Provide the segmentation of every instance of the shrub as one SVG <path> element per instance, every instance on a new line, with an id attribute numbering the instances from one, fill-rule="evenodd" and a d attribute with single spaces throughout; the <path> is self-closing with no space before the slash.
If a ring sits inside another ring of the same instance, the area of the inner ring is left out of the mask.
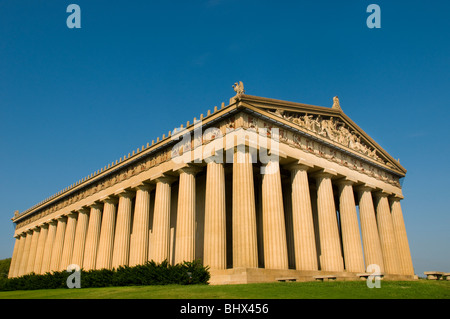
<path id="1" fill-rule="evenodd" d="M 149 261 L 143 265 L 139 265 L 131 267 L 127 266 L 121 266 L 116 269 L 110 270 L 106 269 L 96 270 L 81 270 L 81 288 L 100 287 L 121 286 L 159 285 L 176 284 L 186 285 L 191 284 L 207 284 L 210 278 L 209 268 L 203 266 L 199 260 L 191 262 L 186 262 L 175 265 L 170 265 L 166 260 L 159 264 L 153 261 Z M 64 271 L 58 271 L 42 275 L 38 275 L 33 273 L 19 277 L 6 279 L 4 278 L 0 279 L 0 290 L 25 290 L 46 289 L 67 288 L 67 278 L 71 273 Z"/>

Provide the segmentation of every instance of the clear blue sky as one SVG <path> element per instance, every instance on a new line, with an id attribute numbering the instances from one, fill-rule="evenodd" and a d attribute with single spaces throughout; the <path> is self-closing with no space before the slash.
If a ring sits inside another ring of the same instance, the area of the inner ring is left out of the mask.
<path id="1" fill-rule="evenodd" d="M 247 1 L 243 0 L 163 1 L 122 1 L 0 0 L 0 259 L 10 257 L 13 249 L 13 225 L 10 219 L 16 209 L 22 211 L 179 125 L 184 124 L 234 95 L 231 85 L 237 81 L 243 81 L 248 94 L 330 107 L 333 96 L 338 95 L 344 112 L 370 135 L 408 170 L 403 184 L 405 199 L 402 203 L 416 274 L 429 270 L 450 271 L 449 147 L 450 67 L 450 1 L 375 1 L 356 0 L 334 1 Z M 81 29 L 68 29 L 66 8 L 71 2 L 81 6 Z M 373 2 L 381 7 L 381 29 L 368 29 L 366 8 Z"/>

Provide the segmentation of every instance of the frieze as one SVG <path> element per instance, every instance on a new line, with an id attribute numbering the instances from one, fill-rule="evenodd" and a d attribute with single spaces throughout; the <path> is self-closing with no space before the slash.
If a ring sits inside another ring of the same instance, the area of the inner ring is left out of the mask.
<path id="1" fill-rule="evenodd" d="M 138 174 L 171 159 L 170 150 L 164 150 L 150 157 L 148 157 L 132 165 L 122 169 L 82 189 L 55 203 L 50 206 L 38 211 L 25 219 L 16 224 L 16 229 L 20 228 L 66 207 L 85 198 L 101 191 L 119 182 L 124 181 Z"/>

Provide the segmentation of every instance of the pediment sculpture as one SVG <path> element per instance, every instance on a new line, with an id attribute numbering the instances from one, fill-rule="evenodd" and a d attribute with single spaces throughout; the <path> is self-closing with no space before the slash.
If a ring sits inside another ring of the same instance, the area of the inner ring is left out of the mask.
<path id="1" fill-rule="evenodd" d="M 384 163 L 384 161 L 376 154 L 376 149 L 367 145 L 359 134 L 341 120 L 333 117 L 325 118 L 320 115 L 314 115 L 306 113 L 302 114 L 291 112 L 281 112 L 278 110 L 272 113 L 317 134 L 365 155 L 378 161 Z"/>

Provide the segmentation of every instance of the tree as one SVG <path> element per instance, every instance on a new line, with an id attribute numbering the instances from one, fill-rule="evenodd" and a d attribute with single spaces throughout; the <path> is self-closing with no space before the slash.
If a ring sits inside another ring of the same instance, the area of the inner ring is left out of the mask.
<path id="1" fill-rule="evenodd" d="M 11 258 L 7 258 L 7 259 L 0 260 L 0 278 L 8 278 L 9 268 L 10 268 Z"/>

